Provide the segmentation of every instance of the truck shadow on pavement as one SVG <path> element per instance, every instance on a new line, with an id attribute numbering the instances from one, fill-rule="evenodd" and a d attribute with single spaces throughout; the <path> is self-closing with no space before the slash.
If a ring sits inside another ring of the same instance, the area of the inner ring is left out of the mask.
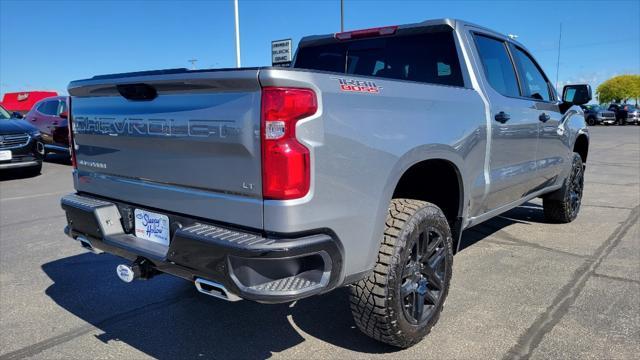
<path id="1" fill-rule="evenodd" d="M 94 337 L 105 343 L 123 342 L 148 355 L 159 359 L 184 358 L 266 358 L 307 341 L 325 342 L 360 353 L 391 353 L 399 349 L 379 343 L 363 335 L 356 327 L 350 314 L 347 289 L 343 288 L 321 296 L 317 296 L 286 304 L 266 305 L 245 301 L 229 303 L 198 293 L 193 285 L 183 280 L 164 275 L 157 276 L 151 280 L 125 284 L 118 279 L 115 273 L 116 266 L 123 260 L 107 254 L 98 255 L 85 253 L 43 264 L 42 269 L 55 282 L 46 291 L 47 295 L 61 307 L 92 325 L 84 330 L 76 329 L 43 342 L 45 348 L 33 345 L 32 355 L 91 332 L 104 332 Z M 463 235 L 463 249 L 511 224 L 543 221 L 542 212 L 538 205 L 529 203 L 466 231 Z"/>
<path id="2" fill-rule="evenodd" d="M 346 289 L 339 289 L 330 293 L 286 304 L 268 305 L 245 301 L 230 303 L 198 293 L 194 286 L 184 280 L 165 275 L 160 275 L 150 280 L 125 284 L 118 279 L 115 272 L 116 267 L 123 260 L 107 254 L 98 255 L 86 253 L 50 262 L 41 267 L 54 282 L 46 291 L 47 295 L 60 306 L 98 329 L 96 338 L 105 343 L 123 342 L 153 357 L 161 359 L 186 358 L 266 358 L 307 341 L 300 333 L 307 333 L 307 338 L 313 338 L 356 351 L 379 353 L 397 351 L 392 347 L 386 346 L 368 338 L 357 329 L 351 317 Z M 69 331 L 79 336 L 96 331 L 91 328 L 84 332 Z M 73 340 L 63 334 L 59 343 Z M 58 341 L 50 339 L 46 343 L 55 345 Z"/>
<path id="3" fill-rule="evenodd" d="M 521 205 L 487 221 L 467 229 L 463 232 L 459 252 L 463 251 L 479 241 L 499 232 L 505 228 L 513 224 L 545 223 L 549 223 L 544 216 L 543 209 L 541 205 L 531 202 L 527 202 Z"/>

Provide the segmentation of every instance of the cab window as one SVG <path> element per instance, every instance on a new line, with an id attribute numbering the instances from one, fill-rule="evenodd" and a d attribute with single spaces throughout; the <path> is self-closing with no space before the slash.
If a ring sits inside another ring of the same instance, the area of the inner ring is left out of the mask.
<path id="1" fill-rule="evenodd" d="M 475 37 L 476 46 L 482 63 L 485 75 L 492 88 L 502 95 L 510 97 L 519 97 L 520 95 L 517 79 L 513 64 L 509 56 L 505 42 L 500 40 L 489 37 L 476 34 Z"/>
<path id="2" fill-rule="evenodd" d="M 332 41 L 325 44 L 304 46 L 297 51 L 294 68 L 328 71 L 348 74 L 413 81 L 425 83 L 464 87 L 464 82 L 456 47 L 455 41 L 452 31 L 435 31 L 423 33 L 359 39 L 344 41 Z"/>
<path id="3" fill-rule="evenodd" d="M 538 100 L 547 101 L 551 101 L 552 97 L 550 91 L 549 83 L 541 70 L 529 55 L 521 49 L 515 46 L 514 58 L 515 57 L 524 93 L 523 96 Z"/>

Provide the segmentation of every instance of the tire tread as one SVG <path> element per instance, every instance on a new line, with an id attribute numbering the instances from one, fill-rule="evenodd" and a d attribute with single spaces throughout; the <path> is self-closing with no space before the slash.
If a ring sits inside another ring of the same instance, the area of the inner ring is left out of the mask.
<path id="1" fill-rule="evenodd" d="M 405 316 L 401 313 L 397 314 L 392 307 L 388 286 L 391 277 L 395 279 L 394 266 L 399 260 L 399 254 L 405 246 L 405 240 L 400 237 L 406 224 L 417 211 L 426 207 L 432 208 L 431 211 L 446 223 L 446 219 L 438 207 L 428 202 L 410 199 L 393 199 L 390 204 L 387 217 L 385 222 L 386 226 L 375 266 L 372 273 L 366 278 L 351 286 L 350 295 L 350 306 L 356 326 L 363 332 L 376 340 L 395 346 L 405 348 L 418 342 L 427 335 L 440 316 L 443 306 L 438 306 L 425 331 L 418 337 L 403 332 L 398 323 L 398 316 Z"/>

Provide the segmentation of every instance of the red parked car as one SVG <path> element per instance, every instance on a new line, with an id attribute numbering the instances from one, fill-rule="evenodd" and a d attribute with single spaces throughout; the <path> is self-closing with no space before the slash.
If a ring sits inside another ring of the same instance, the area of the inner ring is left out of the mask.
<path id="1" fill-rule="evenodd" d="M 69 155 L 68 123 L 67 120 L 68 115 L 67 104 L 67 96 L 58 96 L 44 99 L 37 102 L 29 112 L 25 116 L 25 120 L 37 128 L 40 132 L 47 152 L 51 152 Z"/>

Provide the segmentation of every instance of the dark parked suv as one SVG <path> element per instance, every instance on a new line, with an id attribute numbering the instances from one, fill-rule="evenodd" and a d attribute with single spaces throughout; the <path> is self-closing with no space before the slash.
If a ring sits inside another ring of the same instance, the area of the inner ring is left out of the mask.
<path id="1" fill-rule="evenodd" d="M 640 125 L 640 111 L 637 106 L 626 104 L 628 105 L 624 105 L 624 109 L 627 113 L 626 123 L 628 124 L 632 123 L 638 125 Z"/>
<path id="2" fill-rule="evenodd" d="M 40 132 L 34 127 L 24 121 L 14 117 L 8 112 L 0 106 L 0 173 L 9 169 L 22 168 L 26 168 L 34 174 L 39 174 L 41 170 L 43 157 L 45 152 L 43 143 L 41 141 Z"/>
<path id="3" fill-rule="evenodd" d="M 585 120 L 589 126 L 593 126 L 599 124 L 610 125 L 616 123 L 616 116 L 615 112 L 607 110 L 600 106 L 596 105 L 583 105 L 582 107 L 584 112 Z"/>
<path id="4" fill-rule="evenodd" d="M 619 125 L 625 125 L 627 122 L 628 111 L 625 108 L 626 104 L 621 104 L 613 103 L 609 105 L 608 109 L 609 111 L 613 111 L 615 114 L 616 119 L 616 123 Z"/>
<path id="5" fill-rule="evenodd" d="M 47 152 L 52 152 L 69 155 L 69 149 L 67 115 L 67 96 L 60 96 L 58 97 L 52 97 L 44 99 L 35 104 L 31 110 L 25 116 L 25 120 L 37 128 L 40 132 Z"/>

